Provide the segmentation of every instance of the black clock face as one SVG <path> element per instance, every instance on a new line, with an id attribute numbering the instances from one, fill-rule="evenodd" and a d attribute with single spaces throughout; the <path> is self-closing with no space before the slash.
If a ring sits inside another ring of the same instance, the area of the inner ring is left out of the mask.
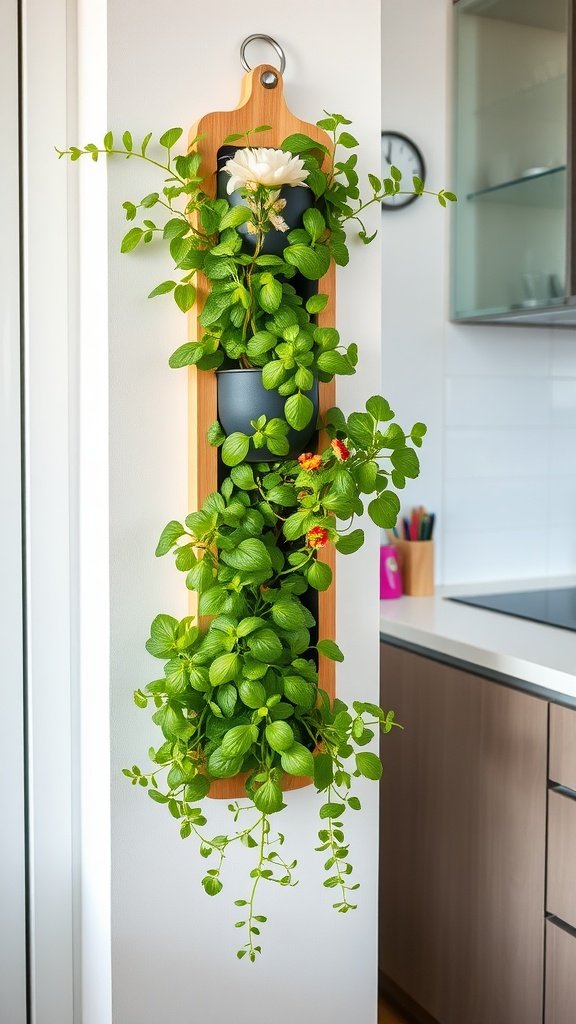
<path id="1" fill-rule="evenodd" d="M 406 136 L 398 132 L 390 131 L 383 131 L 382 136 L 382 177 L 390 177 L 390 168 L 393 164 L 402 172 L 401 188 L 412 190 L 412 180 L 415 175 L 424 182 L 425 178 L 425 166 L 422 154 L 416 144 Z M 388 210 L 402 208 L 413 202 L 418 196 L 411 194 L 407 195 L 385 196 L 382 200 L 382 208 Z"/>

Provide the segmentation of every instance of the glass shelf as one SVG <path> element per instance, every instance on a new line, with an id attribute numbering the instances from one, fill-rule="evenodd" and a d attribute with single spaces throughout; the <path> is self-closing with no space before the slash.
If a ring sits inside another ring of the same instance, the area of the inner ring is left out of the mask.
<path id="1" fill-rule="evenodd" d="M 565 207 L 566 198 L 565 194 L 566 184 L 565 178 L 566 166 L 562 166 L 546 169 L 534 174 L 526 175 L 469 193 L 466 198 L 470 201 L 477 202 L 487 201 L 555 209 L 561 209 Z"/>

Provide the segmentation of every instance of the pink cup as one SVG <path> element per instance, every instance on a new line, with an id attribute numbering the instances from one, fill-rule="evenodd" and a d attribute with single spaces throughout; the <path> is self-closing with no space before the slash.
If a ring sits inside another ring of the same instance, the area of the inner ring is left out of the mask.
<path id="1" fill-rule="evenodd" d="M 398 564 L 396 550 L 393 545 L 384 545 L 380 547 L 380 599 L 392 599 L 399 598 L 403 593 L 401 576 Z"/>

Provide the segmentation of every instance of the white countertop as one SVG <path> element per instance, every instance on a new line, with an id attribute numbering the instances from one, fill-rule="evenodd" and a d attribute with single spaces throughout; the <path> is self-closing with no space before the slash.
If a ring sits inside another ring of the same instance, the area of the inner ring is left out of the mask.
<path id="1" fill-rule="evenodd" d="M 576 632 L 445 600 L 448 596 L 464 596 L 559 587 L 576 586 L 576 577 L 558 578 L 461 585 L 439 588 L 433 597 L 405 597 L 380 602 L 380 635 L 406 642 L 446 656 L 464 661 L 493 673 L 498 673 L 528 684 L 527 689 L 537 688 L 553 700 L 555 694 L 567 703 L 576 703 Z"/>

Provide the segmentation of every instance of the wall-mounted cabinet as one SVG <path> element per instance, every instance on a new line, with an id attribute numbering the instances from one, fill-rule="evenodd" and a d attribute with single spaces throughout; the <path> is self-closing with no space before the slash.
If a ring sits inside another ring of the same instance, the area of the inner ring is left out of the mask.
<path id="1" fill-rule="evenodd" d="M 452 318 L 458 321 L 476 320 L 502 322 L 576 324 L 576 261 L 572 259 L 576 236 L 573 214 L 574 179 L 572 112 L 574 77 L 572 72 L 574 0 L 459 0 L 454 6 L 455 83 L 454 120 L 454 187 L 459 200 L 455 209 L 452 248 Z"/>

